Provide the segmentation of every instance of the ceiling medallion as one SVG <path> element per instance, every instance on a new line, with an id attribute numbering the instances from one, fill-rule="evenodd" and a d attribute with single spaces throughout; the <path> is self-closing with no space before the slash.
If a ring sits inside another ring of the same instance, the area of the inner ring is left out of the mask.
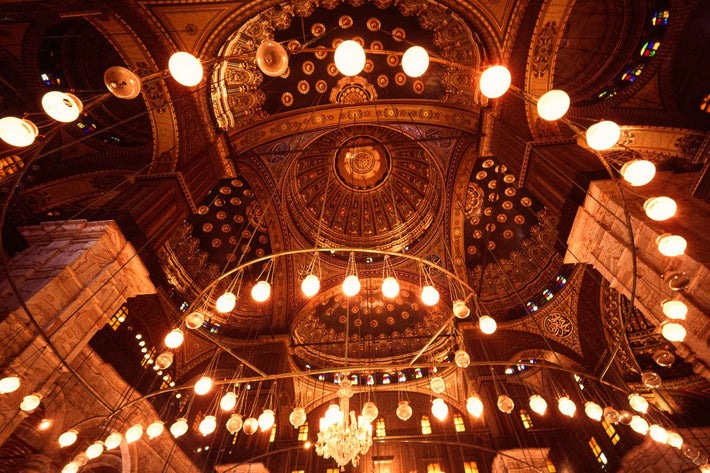
<path id="1" fill-rule="evenodd" d="M 338 25 L 343 29 L 347 29 L 353 26 L 353 18 L 347 15 L 344 15 L 340 17 L 338 21 Z"/>
<path id="2" fill-rule="evenodd" d="M 370 18 L 367 22 L 367 29 L 373 32 L 378 31 L 381 27 L 381 23 L 379 19 L 375 18 Z"/>
<path id="3" fill-rule="evenodd" d="M 330 98 L 330 103 L 347 104 L 354 104 L 372 101 L 378 97 L 374 87 L 368 80 L 360 76 L 355 76 L 351 77 L 344 77 L 338 81 L 337 85 L 331 89 Z"/>

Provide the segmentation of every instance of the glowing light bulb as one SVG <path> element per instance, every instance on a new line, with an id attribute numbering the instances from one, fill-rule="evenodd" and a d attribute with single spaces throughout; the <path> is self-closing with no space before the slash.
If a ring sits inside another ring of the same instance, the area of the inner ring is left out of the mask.
<path id="1" fill-rule="evenodd" d="M 41 395 L 37 394 L 38 393 L 33 393 L 24 397 L 20 405 L 20 409 L 25 412 L 29 412 L 33 411 L 40 405 L 41 399 Z"/>
<path id="2" fill-rule="evenodd" d="M 61 473 L 76 473 L 79 471 L 80 465 L 73 461 L 64 466 L 61 471 Z"/>
<path id="3" fill-rule="evenodd" d="M 149 439 L 153 439 L 159 436 L 163 433 L 164 429 L 164 422 L 157 420 L 149 425 L 146 430 L 146 434 L 148 435 Z"/>
<path id="4" fill-rule="evenodd" d="M 586 132 L 586 141 L 590 148 L 599 151 L 606 150 L 614 146 L 619 140 L 621 136 L 621 129 L 615 122 L 604 120 L 590 126 Z"/>
<path id="5" fill-rule="evenodd" d="M 363 418 L 370 422 L 377 418 L 379 414 L 379 411 L 375 403 L 371 401 L 367 401 L 363 406 L 361 414 L 362 414 Z"/>
<path id="6" fill-rule="evenodd" d="M 576 405 L 568 396 L 564 396 L 558 399 L 558 408 L 561 413 L 570 417 L 574 417 L 576 410 Z"/>
<path id="7" fill-rule="evenodd" d="M 117 432 L 113 432 L 107 436 L 104 442 L 104 447 L 105 445 L 106 450 L 112 450 L 116 448 L 120 445 L 123 438 L 121 434 Z"/>
<path id="8" fill-rule="evenodd" d="M 554 89 L 545 93 L 538 99 L 537 106 L 538 113 L 541 118 L 548 121 L 554 121 L 564 116 L 568 110 L 570 105 L 570 98 L 568 94 L 561 90 Z"/>
<path id="9" fill-rule="evenodd" d="M 289 416 L 289 421 L 294 428 L 298 428 L 306 422 L 307 418 L 305 409 L 300 407 L 295 407 Z"/>
<path id="10" fill-rule="evenodd" d="M 342 285 L 342 289 L 345 295 L 351 297 L 357 295 L 361 289 L 361 285 L 357 275 L 352 274 L 347 276 L 344 281 Z"/>
<path id="11" fill-rule="evenodd" d="M 429 56 L 426 50 L 419 46 L 413 46 L 406 50 L 402 57 L 402 68 L 406 75 L 410 77 L 420 77 L 427 71 L 429 64 Z"/>
<path id="12" fill-rule="evenodd" d="M 504 394 L 498 396 L 497 402 L 497 406 L 500 411 L 504 413 L 509 414 L 513 411 L 514 407 L 514 401 L 508 396 Z"/>
<path id="13" fill-rule="evenodd" d="M 58 438 L 58 442 L 60 447 L 64 448 L 73 445 L 76 441 L 78 437 L 78 433 L 75 429 L 71 429 L 61 434 Z"/>
<path id="14" fill-rule="evenodd" d="M 458 300 L 453 302 L 453 312 L 456 317 L 460 319 L 467 318 L 470 314 L 470 310 L 464 301 Z"/>
<path id="15" fill-rule="evenodd" d="M 364 49 L 356 42 L 352 40 L 345 40 L 336 49 L 334 55 L 334 62 L 339 72 L 346 76 L 354 76 L 360 73 L 364 68 L 366 61 L 366 57 Z"/>
<path id="16" fill-rule="evenodd" d="M 478 395 L 473 395 L 468 398 L 466 404 L 467 411 L 476 418 L 480 418 L 482 414 L 484 406 L 481 399 Z"/>
<path id="17" fill-rule="evenodd" d="M 243 423 L 241 415 L 237 414 L 232 414 L 228 420 L 226 424 L 227 429 L 230 433 L 235 434 L 242 428 Z"/>
<path id="18" fill-rule="evenodd" d="M 654 424 L 649 427 L 649 434 L 651 438 L 655 441 L 659 443 L 667 443 L 668 437 L 668 433 L 664 427 Z"/>
<path id="19" fill-rule="evenodd" d="M 688 310 L 687 305 L 683 302 L 679 300 L 667 300 L 662 303 L 662 309 L 665 316 L 671 319 L 680 320 L 685 320 Z"/>
<path id="20" fill-rule="evenodd" d="M 497 324 L 495 320 L 489 316 L 485 315 L 479 318 L 479 327 L 481 331 L 485 334 L 493 334 L 497 328 Z"/>
<path id="21" fill-rule="evenodd" d="M 685 252 L 687 245 L 686 241 L 682 236 L 667 234 L 662 234 L 657 239 L 657 245 L 659 252 L 665 256 L 670 257 L 680 256 Z"/>
<path id="22" fill-rule="evenodd" d="M 395 298 L 399 294 L 400 288 L 398 281 L 393 277 L 389 276 L 391 277 L 387 277 L 383 280 L 381 289 L 384 296 L 388 298 Z"/>
<path id="23" fill-rule="evenodd" d="M 187 419 L 183 418 L 178 418 L 170 427 L 170 432 L 175 439 L 185 434 L 188 430 L 188 424 Z"/>
<path id="24" fill-rule="evenodd" d="M 214 432 L 216 428 L 216 416 L 209 415 L 204 417 L 204 419 L 199 423 L 198 429 L 203 436 L 206 436 Z"/>
<path id="25" fill-rule="evenodd" d="M 258 424 L 262 431 L 265 431 L 269 429 L 274 425 L 275 421 L 275 414 L 273 410 L 267 409 L 261 413 L 258 419 Z"/>
<path id="26" fill-rule="evenodd" d="M 160 370 L 164 370 L 168 368 L 172 365 L 174 359 L 174 355 L 170 352 L 163 352 L 156 357 L 155 362 L 155 366 Z"/>
<path id="27" fill-rule="evenodd" d="M 540 415 L 544 415 L 547 409 L 547 403 L 545 399 L 539 395 L 536 394 L 529 397 L 529 403 L 530 409 Z"/>
<path id="28" fill-rule="evenodd" d="M 638 415 L 634 415 L 631 420 L 630 424 L 629 424 L 632 429 L 638 433 L 644 435 L 648 432 L 649 426 L 647 421 Z"/>
<path id="29" fill-rule="evenodd" d="M 236 297 L 232 292 L 226 292 L 217 299 L 215 306 L 216 310 L 221 313 L 227 313 L 231 312 L 234 308 L 236 304 Z"/>
<path id="30" fill-rule="evenodd" d="M 687 334 L 686 329 L 681 325 L 677 323 L 666 323 L 662 325 L 661 332 L 663 337 L 667 340 L 673 342 L 683 342 Z"/>
<path id="31" fill-rule="evenodd" d="M 413 413 L 412 407 L 409 405 L 408 401 L 404 400 L 399 402 L 396 410 L 396 414 L 399 419 L 406 421 L 410 419 Z"/>
<path id="32" fill-rule="evenodd" d="M 224 411 L 230 411 L 234 409 L 236 405 L 237 397 L 236 393 L 232 392 L 228 392 L 220 399 L 220 408 Z"/>
<path id="33" fill-rule="evenodd" d="M 204 321 L 204 315 L 198 311 L 194 311 L 190 313 L 185 317 L 185 323 L 188 328 L 194 330 L 199 329 L 203 325 Z"/>
<path id="34" fill-rule="evenodd" d="M 90 459 L 94 459 L 99 457 L 104 451 L 104 445 L 102 441 L 97 441 L 88 447 L 85 452 L 86 456 Z"/>
<path id="35" fill-rule="evenodd" d="M 585 404 L 585 412 L 587 416 L 591 419 L 598 421 L 602 419 L 603 414 L 603 410 L 601 406 L 591 401 L 587 401 Z"/>
<path id="36" fill-rule="evenodd" d="M 432 411 L 433 416 L 442 421 L 446 419 L 450 410 L 444 400 L 440 398 L 436 398 L 432 403 L 431 411 Z"/>
<path id="37" fill-rule="evenodd" d="M 618 423 L 620 419 L 620 415 L 618 411 L 612 407 L 606 407 L 603 411 L 603 416 L 606 422 L 612 424 L 616 424 Z"/>
<path id="38" fill-rule="evenodd" d="M 644 203 L 643 208 L 647 216 L 653 220 L 658 221 L 664 221 L 674 216 L 677 209 L 677 204 L 673 199 L 665 196 L 658 197 L 654 197 L 647 199 Z"/>
<path id="39" fill-rule="evenodd" d="M 0 379 L 0 394 L 6 394 L 14 392 L 19 388 L 21 384 L 19 376 L 8 376 Z"/>
<path id="40" fill-rule="evenodd" d="M 42 99 L 42 106 L 46 114 L 58 121 L 68 123 L 76 120 L 83 109 L 83 103 L 73 94 L 56 91 L 50 91 L 45 94 Z"/>
<path id="41" fill-rule="evenodd" d="M 324 417 L 328 426 L 338 424 L 343 421 L 344 415 L 337 404 L 331 404 L 327 409 Z"/>
<path id="42" fill-rule="evenodd" d="M 655 175 L 656 171 L 655 165 L 651 161 L 645 160 L 633 160 L 624 164 L 621 169 L 620 172 L 623 178 L 632 186 L 642 186 L 649 183 Z"/>
<path id="43" fill-rule="evenodd" d="M 256 418 L 251 417 L 246 419 L 243 423 L 242 430 L 246 435 L 252 435 L 257 431 L 258 427 L 258 422 Z"/>
<path id="44" fill-rule="evenodd" d="M 169 332 L 166 336 L 164 340 L 165 345 L 169 348 L 173 349 L 177 348 L 182 345 L 184 339 L 184 335 L 181 329 L 174 329 Z"/>
<path id="45" fill-rule="evenodd" d="M 13 146 L 20 147 L 25 147 L 31 145 L 39 133 L 39 131 L 35 124 L 28 120 L 14 117 L 5 117 L 0 120 L 0 139 Z"/>
<path id="46" fill-rule="evenodd" d="M 673 447 L 679 449 L 682 447 L 683 443 L 683 439 L 681 435 L 675 432 L 669 432 L 668 434 L 667 443 L 668 445 Z"/>
<path id="47" fill-rule="evenodd" d="M 143 428 L 141 424 L 135 424 L 127 430 L 125 434 L 125 438 L 126 442 L 130 444 L 135 442 L 141 438 L 143 434 Z"/>
<path id="48" fill-rule="evenodd" d="M 270 296 L 271 292 L 271 288 L 270 284 L 266 281 L 259 281 L 252 287 L 251 294 L 253 299 L 257 302 L 263 302 L 267 300 Z"/>
<path id="49" fill-rule="evenodd" d="M 636 393 L 629 395 L 628 399 L 630 407 L 637 412 L 643 413 L 645 414 L 647 412 L 649 405 L 646 399 L 642 396 Z"/>
<path id="50" fill-rule="evenodd" d="M 427 285 L 422 288 L 421 295 L 421 299 L 424 304 L 428 306 L 432 306 L 436 305 L 439 301 L 440 297 L 438 290 L 433 286 Z"/>
<path id="51" fill-rule="evenodd" d="M 461 349 L 456 352 L 455 355 L 454 360 L 456 364 L 459 368 L 467 368 L 470 364 L 470 356 L 465 350 Z"/>
<path id="52" fill-rule="evenodd" d="M 479 89 L 484 96 L 491 99 L 500 97 L 507 91 L 511 84 L 511 75 L 509 71 L 506 67 L 499 65 L 488 68 L 481 74 L 479 84 Z"/>
<path id="53" fill-rule="evenodd" d="M 213 383 L 211 378 L 207 376 L 202 376 L 195 384 L 194 389 L 196 394 L 200 395 L 204 395 L 208 393 L 211 389 Z"/>
<path id="54" fill-rule="evenodd" d="M 319 291 L 320 287 L 320 282 L 318 277 L 314 274 L 308 274 L 304 279 L 301 284 L 301 288 L 303 293 L 306 297 L 311 297 L 315 295 Z"/>
<path id="55" fill-rule="evenodd" d="M 52 421 L 50 419 L 44 418 L 46 419 L 42 419 L 38 427 L 39 430 L 46 430 L 52 425 Z"/>
<path id="56" fill-rule="evenodd" d="M 170 57 L 168 66 L 170 73 L 175 80 L 182 85 L 187 86 L 195 86 L 203 79 L 203 70 L 201 62 L 194 56 L 186 52 L 177 52 Z"/>

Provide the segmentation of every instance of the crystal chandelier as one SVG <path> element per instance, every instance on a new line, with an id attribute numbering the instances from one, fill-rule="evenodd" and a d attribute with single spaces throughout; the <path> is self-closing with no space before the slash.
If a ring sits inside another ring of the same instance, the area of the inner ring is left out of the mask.
<path id="1" fill-rule="evenodd" d="M 325 416 L 320 419 L 320 429 L 315 446 L 317 454 L 327 459 L 332 457 L 341 468 L 351 462 L 353 466 L 357 466 L 360 456 L 366 454 L 372 444 L 372 427 L 369 421 L 362 416 L 355 417 L 355 411 L 349 411 L 349 401 L 353 393 L 350 380 L 344 376 L 337 394 L 340 400 L 339 407 L 334 405 L 329 408 Z"/>

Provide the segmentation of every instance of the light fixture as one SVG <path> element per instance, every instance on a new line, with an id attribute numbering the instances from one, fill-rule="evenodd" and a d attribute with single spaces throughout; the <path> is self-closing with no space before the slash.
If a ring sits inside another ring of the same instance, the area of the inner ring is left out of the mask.
<path id="1" fill-rule="evenodd" d="M 444 392 L 446 388 L 446 384 L 443 378 L 439 376 L 435 376 L 430 379 L 430 387 L 433 392 L 437 394 Z"/>
<path id="2" fill-rule="evenodd" d="M 228 431 L 232 434 L 236 434 L 242 427 L 243 423 L 242 416 L 238 414 L 232 414 L 226 423 L 226 427 Z"/>
<path id="3" fill-rule="evenodd" d="M 207 376 L 202 376 L 195 384 L 194 389 L 196 394 L 200 395 L 204 395 L 208 393 L 211 389 L 213 383 L 211 378 Z"/>
<path id="4" fill-rule="evenodd" d="M 564 116 L 568 110 L 570 105 L 570 97 L 565 91 L 554 89 L 545 93 L 538 99 L 537 106 L 538 115 L 543 119 L 547 121 L 554 121 Z"/>
<path id="5" fill-rule="evenodd" d="M 514 407 L 514 402 L 508 395 L 502 394 L 498 396 L 497 402 L 497 406 L 500 411 L 504 413 L 509 414 L 513 411 Z"/>
<path id="6" fill-rule="evenodd" d="M 195 86 L 203 79 L 203 70 L 201 62 L 194 56 L 186 52 L 176 52 L 170 57 L 168 65 L 170 73 L 175 80 L 182 85 L 187 86 Z"/>
<path id="7" fill-rule="evenodd" d="M 112 66 L 107 69 L 104 74 L 104 83 L 111 94 L 120 99 L 128 100 L 137 97 L 141 90 L 141 79 L 134 73 L 125 67 L 119 66 Z"/>
<path id="8" fill-rule="evenodd" d="M 177 348 L 182 345 L 184 339 L 184 335 L 181 329 L 174 329 L 169 332 L 166 336 L 164 340 L 165 345 L 169 348 L 173 349 Z"/>
<path id="9" fill-rule="evenodd" d="M 433 399 L 431 410 L 432 414 L 439 420 L 442 421 L 446 419 L 450 410 L 444 400 L 440 398 Z"/>
<path id="10" fill-rule="evenodd" d="M 104 447 L 105 445 L 106 450 L 112 450 L 116 448 L 120 445 L 123 438 L 121 434 L 117 432 L 113 432 L 107 436 L 104 442 Z"/>
<path id="11" fill-rule="evenodd" d="M 632 429 L 638 433 L 644 435 L 648 432 L 649 426 L 647 421 L 638 415 L 634 415 L 631 420 L 630 424 L 629 424 Z"/>
<path id="12" fill-rule="evenodd" d="M 45 113 L 55 120 L 66 123 L 74 121 L 78 118 L 83 108 L 83 104 L 75 95 L 58 91 L 49 91 L 42 98 L 41 103 Z"/>
<path id="13" fill-rule="evenodd" d="M 624 425 L 630 425 L 631 422 L 633 418 L 633 414 L 630 412 L 626 410 L 621 410 L 620 412 L 619 410 L 618 422 Z"/>
<path id="14" fill-rule="evenodd" d="M 6 394 L 14 392 L 20 387 L 21 382 L 18 376 L 13 375 L 9 376 L 0 379 L 0 394 Z"/>
<path id="15" fill-rule="evenodd" d="M 657 221 L 664 221 L 674 216 L 677 209 L 677 205 L 674 199 L 664 196 L 654 197 L 647 199 L 644 203 L 643 208 L 647 216 L 651 219 Z"/>
<path id="16" fill-rule="evenodd" d="M 406 50 L 402 57 L 402 68 L 406 75 L 414 78 L 422 76 L 427 71 L 429 64 L 429 56 L 426 50 L 419 46 L 412 46 Z"/>
<path id="17" fill-rule="evenodd" d="M 85 452 L 86 456 L 90 459 L 94 459 L 99 457 L 104 451 L 104 444 L 100 441 L 96 441 L 87 448 Z"/>
<path id="18" fill-rule="evenodd" d="M 570 417 L 574 417 L 576 410 L 576 405 L 568 396 L 563 396 L 558 399 L 558 408 L 561 413 Z"/>
<path id="19" fill-rule="evenodd" d="M 76 473 L 79 471 L 80 465 L 73 461 L 67 464 L 62 468 L 61 473 Z"/>
<path id="20" fill-rule="evenodd" d="M 467 398 L 466 404 L 466 408 L 469 413 L 475 417 L 479 419 L 482 414 L 484 407 L 481 398 L 477 395 L 473 395 Z"/>
<path id="21" fill-rule="evenodd" d="M 294 428 L 298 428 L 306 422 L 307 418 L 306 413 L 304 408 L 300 407 L 295 407 L 289 416 L 289 421 Z"/>
<path id="22" fill-rule="evenodd" d="M 656 241 L 659 252 L 665 256 L 670 257 L 680 256 L 684 253 L 687 246 L 687 242 L 683 237 L 666 233 L 659 236 Z"/>
<path id="23" fill-rule="evenodd" d="M 621 129 L 614 121 L 603 120 L 589 127 L 586 132 L 586 140 L 589 147 L 595 150 L 600 151 L 606 150 L 614 146 L 619 140 L 621 136 Z"/>
<path id="24" fill-rule="evenodd" d="M 529 397 L 529 403 L 530 409 L 540 415 L 544 415 L 547 409 L 547 401 L 541 396 L 536 394 Z"/>
<path id="25" fill-rule="evenodd" d="M 620 173 L 624 179 L 632 186 L 642 186 L 649 183 L 655 175 L 656 171 L 655 165 L 651 161 L 638 159 L 630 161 L 624 164 L 620 170 Z"/>
<path id="26" fill-rule="evenodd" d="M 216 428 L 216 417 L 212 415 L 208 415 L 203 418 L 198 427 L 199 432 L 204 436 L 206 436 L 214 432 Z"/>
<path id="27" fill-rule="evenodd" d="M 618 423 L 620 419 L 620 415 L 618 411 L 612 407 L 606 407 L 603 411 L 603 416 L 605 421 L 610 424 L 616 424 Z"/>
<path id="28" fill-rule="evenodd" d="M 647 388 L 652 389 L 656 389 L 660 387 L 662 383 L 662 380 L 659 374 L 653 371 L 648 370 L 641 373 L 641 381 Z"/>
<path id="29" fill-rule="evenodd" d="M 199 329 L 203 325 L 204 321 L 204 315 L 199 311 L 194 311 L 190 313 L 185 317 L 185 323 L 188 328 L 194 330 Z"/>
<path id="30" fill-rule="evenodd" d="M 681 435 L 676 432 L 668 432 L 667 443 L 668 445 L 673 447 L 679 449 L 682 447 L 683 443 L 683 439 Z"/>
<path id="31" fill-rule="evenodd" d="M 412 408 L 406 400 L 401 400 L 403 401 L 399 401 L 398 406 L 396 410 L 396 414 L 399 419 L 405 421 L 409 420 L 412 416 L 413 412 Z"/>
<path id="32" fill-rule="evenodd" d="M 285 48 L 278 42 L 270 40 L 266 40 L 261 43 L 257 49 L 255 57 L 257 65 L 264 74 L 271 77 L 278 77 L 284 74 L 288 68 L 289 60 L 288 54 Z"/>
<path id="33" fill-rule="evenodd" d="M 235 392 L 230 391 L 224 394 L 220 401 L 220 408 L 224 411 L 230 411 L 234 409 L 236 405 L 237 397 Z"/>
<path id="34" fill-rule="evenodd" d="M 379 416 L 379 411 L 375 403 L 371 401 L 367 401 L 363 406 L 361 414 L 369 423 L 373 421 Z"/>
<path id="35" fill-rule="evenodd" d="M 0 120 L 0 139 L 13 146 L 20 147 L 25 147 L 31 145 L 39 133 L 39 131 L 35 124 L 28 120 L 15 117 L 5 117 Z"/>
<path id="36" fill-rule="evenodd" d="M 52 422 L 52 420 L 51 419 L 43 418 L 38 426 L 39 431 L 40 430 L 46 430 L 51 426 Z"/>
<path id="37" fill-rule="evenodd" d="M 688 310 L 687 305 L 683 302 L 679 300 L 665 300 L 662 304 L 662 309 L 665 316 L 671 319 L 680 320 L 685 320 Z"/>
<path id="38" fill-rule="evenodd" d="M 273 427 L 275 420 L 275 415 L 274 411 L 269 409 L 265 409 L 261 414 L 258 419 L 258 424 L 262 431 L 265 431 Z"/>
<path id="39" fill-rule="evenodd" d="M 41 399 L 41 395 L 37 393 L 32 393 L 32 394 L 24 396 L 20 404 L 20 409 L 25 412 L 29 412 L 33 411 L 40 405 Z"/>
<path id="40" fill-rule="evenodd" d="M 633 392 L 628 398 L 630 407 L 637 412 L 645 414 L 648 410 L 649 405 L 647 400 L 639 394 Z"/>
<path id="41" fill-rule="evenodd" d="M 258 422 L 256 418 L 250 417 L 245 420 L 244 420 L 242 428 L 243 432 L 247 435 L 252 435 L 257 431 L 258 427 Z"/>
<path id="42" fill-rule="evenodd" d="M 433 285 L 427 285 L 422 288 L 421 295 L 421 299 L 424 304 L 431 307 L 435 305 L 439 302 L 440 296 L 438 291 Z"/>
<path id="43" fill-rule="evenodd" d="M 308 274 L 303 280 L 301 284 L 301 289 L 303 293 L 306 297 L 311 297 L 315 295 L 319 291 L 320 287 L 320 281 L 317 275 L 313 274 Z"/>
<path id="44" fill-rule="evenodd" d="M 668 437 L 668 433 L 665 428 L 656 424 L 652 424 L 649 428 L 648 432 L 651 438 L 655 441 L 659 443 L 667 443 Z"/>
<path id="45" fill-rule="evenodd" d="M 461 349 L 456 352 L 454 358 L 456 365 L 460 368 L 467 368 L 470 364 L 470 356 L 465 350 Z"/>
<path id="46" fill-rule="evenodd" d="M 360 282 L 356 274 L 351 274 L 346 277 L 343 282 L 342 287 L 344 294 L 349 297 L 355 296 L 359 293 L 361 286 Z"/>
<path id="47" fill-rule="evenodd" d="M 342 422 L 344 414 L 339 408 L 338 404 L 330 404 L 323 418 L 325 422 L 323 424 L 327 427 L 331 425 L 337 424 Z"/>
<path id="48" fill-rule="evenodd" d="M 85 466 L 88 462 L 89 460 L 85 453 L 84 454 L 83 452 L 78 454 L 74 457 L 72 461 L 80 466 Z"/>
<path id="49" fill-rule="evenodd" d="M 467 318 L 470 314 L 470 310 L 464 301 L 460 300 L 456 300 L 453 304 L 453 313 L 457 318 L 462 319 Z"/>
<path id="50" fill-rule="evenodd" d="M 271 292 L 271 286 L 268 281 L 263 280 L 258 282 L 252 287 L 251 294 L 253 299 L 257 302 L 263 302 L 267 300 L 270 296 Z"/>
<path id="51" fill-rule="evenodd" d="M 507 91 L 511 84 L 511 75 L 509 71 L 505 66 L 497 65 L 488 68 L 480 75 L 479 88 L 482 94 L 487 98 L 492 99 L 500 97 Z"/>
<path id="52" fill-rule="evenodd" d="M 78 432 L 74 429 L 70 429 L 58 436 L 58 441 L 59 445 L 63 448 L 68 447 L 74 444 L 78 437 Z"/>
<path id="53" fill-rule="evenodd" d="M 585 413 L 591 420 L 601 421 L 603 414 L 603 410 L 600 405 L 596 403 L 588 400 L 585 404 Z"/>
<path id="54" fill-rule="evenodd" d="M 153 439 L 159 436 L 163 433 L 164 429 L 164 424 L 161 420 L 156 420 L 148 426 L 146 430 L 146 434 L 147 434 L 149 439 Z"/>
<path id="55" fill-rule="evenodd" d="M 482 333 L 487 334 L 493 334 L 497 328 L 497 324 L 495 320 L 491 317 L 487 315 L 485 315 L 479 318 L 479 327 Z"/>
<path id="56" fill-rule="evenodd" d="M 366 61 L 366 57 L 365 52 L 362 46 L 353 40 L 346 40 L 339 44 L 334 53 L 334 62 L 339 72 L 346 76 L 354 76 L 360 73 L 364 68 Z"/>
<path id="57" fill-rule="evenodd" d="M 683 342 L 687 334 L 686 329 L 681 325 L 677 323 L 670 322 L 662 324 L 661 332 L 663 337 L 667 340 L 673 342 Z"/>
<path id="58" fill-rule="evenodd" d="M 381 289 L 383 294 L 386 298 L 390 298 L 390 299 L 395 297 L 399 294 L 400 288 L 398 281 L 394 277 L 391 276 L 384 278 Z"/>
<path id="59" fill-rule="evenodd" d="M 141 438 L 143 434 L 143 428 L 141 424 L 135 424 L 128 429 L 125 434 L 125 438 L 126 442 L 130 444 L 135 442 Z"/>
<path id="60" fill-rule="evenodd" d="M 160 370 L 164 370 L 168 368 L 172 365 L 174 359 L 174 355 L 170 352 L 163 352 L 156 357 L 155 362 L 155 366 Z"/>
<path id="61" fill-rule="evenodd" d="M 215 304 L 216 310 L 221 313 L 226 313 L 231 312 L 234 308 L 236 304 L 236 297 L 233 293 L 229 292 L 224 292 L 217 300 Z"/>
<path id="62" fill-rule="evenodd" d="M 178 418 L 170 427 L 170 432 L 173 437 L 177 438 L 185 434 L 188 430 L 188 423 L 186 418 Z"/>

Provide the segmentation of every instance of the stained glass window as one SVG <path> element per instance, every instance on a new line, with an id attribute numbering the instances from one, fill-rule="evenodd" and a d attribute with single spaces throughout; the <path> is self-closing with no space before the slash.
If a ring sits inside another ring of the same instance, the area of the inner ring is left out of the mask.
<path id="1" fill-rule="evenodd" d="M 659 11 L 654 14 L 651 19 L 652 26 L 664 26 L 668 24 L 669 16 L 669 11 L 663 10 L 664 11 Z"/>
<path id="2" fill-rule="evenodd" d="M 647 41 L 643 46 L 640 51 L 640 55 L 646 57 L 653 57 L 656 53 L 660 45 L 660 41 Z"/>
<path id="3" fill-rule="evenodd" d="M 423 435 L 428 435 L 432 433 L 432 431 L 430 421 L 428 416 L 422 414 L 421 419 L 421 430 Z"/>

